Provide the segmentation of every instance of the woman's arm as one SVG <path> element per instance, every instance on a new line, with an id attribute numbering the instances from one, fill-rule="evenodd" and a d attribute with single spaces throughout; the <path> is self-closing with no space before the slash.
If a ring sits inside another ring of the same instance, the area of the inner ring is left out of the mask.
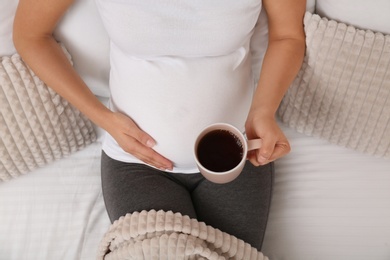
<path id="1" fill-rule="evenodd" d="M 53 32 L 58 22 L 69 7 L 73 4 L 74 0 L 20 0 L 16 13 L 14 24 L 13 36 L 16 49 L 24 60 L 38 76 L 49 86 L 78 109 L 95 123 L 110 133 L 124 150 L 132 154 L 138 158 L 158 168 L 171 169 L 172 163 L 151 149 L 155 142 L 152 137 L 140 130 L 132 120 L 123 114 L 118 113 L 114 113 L 104 106 L 90 90 L 69 62 L 59 45 L 53 37 Z"/>
<path id="2" fill-rule="evenodd" d="M 252 138 L 259 137 L 263 139 L 263 146 L 255 152 L 252 152 L 249 156 L 250 161 L 256 165 L 262 165 L 281 157 L 288 153 L 290 150 L 289 142 L 280 129 L 276 122 L 275 117 L 276 112 L 285 93 L 297 74 L 301 66 L 303 60 L 305 48 L 305 37 L 303 25 L 303 19 L 306 7 L 306 0 L 263 0 L 263 5 L 268 15 L 269 33 L 269 44 L 264 59 L 257 88 L 247 120 L 246 127 L 248 138 Z"/>
<path id="3" fill-rule="evenodd" d="M 73 68 L 58 44 L 52 36 L 53 31 L 57 23 L 62 16 L 74 0 L 62 0 L 48 1 L 38 0 L 34 1 L 28 0 L 20 0 L 14 22 L 14 28 L 13 35 L 15 47 L 24 60 L 39 77 L 49 86 L 79 109 L 93 121 L 101 126 L 105 126 L 104 117 L 111 113 L 98 101 Z"/>

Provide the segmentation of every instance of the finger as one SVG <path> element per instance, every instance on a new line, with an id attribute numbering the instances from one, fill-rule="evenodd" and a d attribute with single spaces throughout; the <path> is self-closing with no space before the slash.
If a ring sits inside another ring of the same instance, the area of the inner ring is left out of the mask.
<path id="1" fill-rule="evenodd" d="M 150 164 L 162 170 L 172 170 L 173 168 L 173 163 L 169 160 L 153 150 L 149 148 L 150 153 L 144 154 L 145 158 L 145 160 L 150 162 Z"/>
<path id="2" fill-rule="evenodd" d="M 173 163 L 169 160 L 161 155 L 151 148 L 143 144 L 134 138 L 130 136 L 127 136 L 122 142 L 126 146 L 122 147 L 127 153 L 131 154 L 142 161 L 148 164 L 157 168 L 162 169 L 172 170 L 173 166 Z"/>
<path id="3" fill-rule="evenodd" d="M 169 160 L 149 147 L 146 146 L 140 143 L 139 144 L 139 145 L 135 147 L 135 152 L 134 150 L 133 155 L 137 157 L 139 159 L 153 166 L 163 170 L 172 170 L 173 168 L 173 163 Z"/>
<path id="4" fill-rule="evenodd" d="M 277 145 L 276 143 L 274 151 L 273 153 L 269 159 L 269 161 L 273 161 L 282 157 L 289 153 L 291 151 L 291 147 L 288 141 L 284 141 L 280 142 L 277 142 Z"/>
<path id="5" fill-rule="evenodd" d="M 261 166 L 260 165 L 257 160 L 256 151 L 252 150 L 253 151 L 248 151 L 247 158 L 253 165 L 257 167 L 257 166 Z"/>
<path id="6" fill-rule="evenodd" d="M 256 156 L 257 162 L 261 165 L 268 163 L 271 156 L 274 152 L 276 142 L 277 141 L 271 138 L 264 138 L 260 149 L 256 150 Z"/>
<path id="7" fill-rule="evenodd" d="M 134 124 L 134 126 L 132 130 L 132 137 L 136 139 L 137 141 L 146 146 L 151 148 L 152 147 L 156 145 L 156 142 L 150 135 L 143 131 Z"/>

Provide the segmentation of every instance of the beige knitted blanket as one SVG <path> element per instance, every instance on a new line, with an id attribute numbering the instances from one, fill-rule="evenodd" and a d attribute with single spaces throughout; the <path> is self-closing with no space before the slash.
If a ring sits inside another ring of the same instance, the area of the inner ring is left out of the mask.
<path id="1" fill-rule="evenodd" d="M 188 259 L 201 259 L 220 260 L 224 259 L 251 260 L 268 260 L 268 258 L 247 243 L 233 236 L 207 225 L 203 222 L 199 222 L 195 219 L 191 219 L 178 213 L 151 210 L 128 214 L 120 218 L 112 224 L 102 240 L 100 244 L 97 259 L 99 260 L 152 259 L 165 259 L 169 260 Z"/>

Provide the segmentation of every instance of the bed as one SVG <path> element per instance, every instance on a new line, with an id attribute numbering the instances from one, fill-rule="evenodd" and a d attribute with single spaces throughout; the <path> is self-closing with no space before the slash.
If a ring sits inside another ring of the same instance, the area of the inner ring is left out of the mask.
<path id="1" fill-rule="evenodd" d="M 277 161 L 273 199 L 262 252 L 272 260 L 323 260 L 327 259 L 348 260 L 390 260 L 390 160 L 386 149 L 380 154 L 369 153 L 347 145 L 338 144 L 309 130 L 292 117 L 284 117 L 281 111 L 279 121 L 292 146 L 291 153 Z M 7 181 L 0 182 L 0 260 L 32 260 L 61 259 L 68 260 L 95 259 L 100 242 L 110 225 L 105 209 L 100 186 L 100 160 L 103 131 L 95 127 L 96 140 L 83 148 L 59 159 Z M 97 16 L 93 1 L 79 0 L 66 15 L 56 33 L 57 38 L 66 46 L 72 56 L 75 66 L 102 102 L 107 103 L 108 97 L 107 83 L 108 75 L 107 37 Z M 10 36 L 12 17 L 17 1 L 8 0 L 0 2 L 1 15 L 0 53 L 4 56 L 14 52 Z M 323 1 L 308 1 L 308 11 L 340 20 L 340 7 L 351 6 L 351 1 Z M 382 4 L 382 8 L 376 8 L 377 18 L 390 24 L 387 14 L 390 8 L 387 0 L 382 0 L 378 5 Z M 381 115 L 390 114 L 388 97 L 384 101 Z M 256 49 L 253 54 L 253 60 L 260 60 L 264 49 Z M 258 37 L 253 41 L 265 47 L 264 38 Z M 389 92 L 390 85 L 385 78 L 383 87 Z M 263 28 L 258 28 L 258 35 L 266 34 Z M 387 138 L 386 126 L 390 121 L 386 121 L 383 139 Z M 266 21 L 266 15 L 261 15 L 260 20 Z M 375 28 L 375 19 L 371 19 L 372 27 Z M 390 33 L 387 26 L 382 32 Z M 348 16 L 344 22 L 352 22 Z M 254 65 L 254 72 L 259 68 Z M 337 11 L 330 13 L 331 8 Z M 87 20 L 91 23 L 80 23 Z M 74 30 L 76 24 L 79 28 Z"/>

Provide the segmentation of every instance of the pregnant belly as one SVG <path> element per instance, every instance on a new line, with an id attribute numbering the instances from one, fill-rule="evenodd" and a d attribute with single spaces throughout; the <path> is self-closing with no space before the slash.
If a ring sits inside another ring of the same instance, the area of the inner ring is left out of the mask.
<path id="1" fill-rule="evenodd" d="M 195 139 L 198 133 L 209 124 L 217 122 L 228 122 L 243 130 L 247 114 L 250 106 L 253 93 L 253 80 L 251 74 L 250 60 L 239 51 L 227 57 L 192 59 L 166 58 L 156 61 L 134 60 L 116 68 L 114 63 L 110 83 L 111 93 L 111 102 L 113 110 L 119 111 L 131 117 L 140 128 L 152 136 L 158 142 L 154 149 L 167 158 L 173 161 L 176 167 L 180 168 L 193 167 L 194 163 L 192 152 Z"/>

